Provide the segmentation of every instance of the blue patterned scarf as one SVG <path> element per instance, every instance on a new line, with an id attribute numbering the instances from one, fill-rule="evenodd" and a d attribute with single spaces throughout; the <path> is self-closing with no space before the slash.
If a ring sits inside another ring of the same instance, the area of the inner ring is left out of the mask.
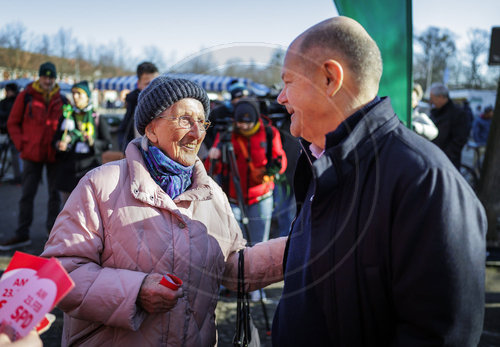
<path id="1" fill-rule="evenodd" d="M 149 151 L 144 151 L 141 147 L 141 151 L 145 161 L 148 170 L 151 176 L 156 183 L 173 199 L 185 191 L 191 184 L 191 179 L 194 165 L 186 167 L 176 162 L 167 156 L 159 149 L 153 146 L 149 146 Z"/>

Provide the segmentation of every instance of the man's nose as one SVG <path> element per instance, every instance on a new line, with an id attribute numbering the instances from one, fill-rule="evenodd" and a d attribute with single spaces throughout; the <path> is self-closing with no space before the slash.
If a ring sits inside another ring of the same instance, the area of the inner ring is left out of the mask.
<path id="1" fill-rule="evenodd" d="M 285 92 L 285 88 L 283 88 L 277 98 L 277 102 L 283 106 L 286 101 Z"/>

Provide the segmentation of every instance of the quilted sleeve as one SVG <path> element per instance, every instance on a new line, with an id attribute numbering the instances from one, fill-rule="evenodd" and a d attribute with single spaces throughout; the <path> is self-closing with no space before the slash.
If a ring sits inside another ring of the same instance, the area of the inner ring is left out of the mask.
<path id="1" fill-rule="evenodd" d="M 110 326 L 133 330 L 137 330 L 147 314 L 135 304 L 142 282 L 147 274 L 140 272 L 123 269 L 101 267 L 101 256 L 104 245 L 104 233 L 102 216 L 99 209 L 99 200 L 96 196 L 94 188 L 87 174 L 79 183 L 65 205 L 63 210 L 59 215 L 41 256 L 48 257 L 56 257 L 68 272 L 75 283 L 75 288 L 59 303 L 58 307 L 74 318 L 101 323 Z"/>

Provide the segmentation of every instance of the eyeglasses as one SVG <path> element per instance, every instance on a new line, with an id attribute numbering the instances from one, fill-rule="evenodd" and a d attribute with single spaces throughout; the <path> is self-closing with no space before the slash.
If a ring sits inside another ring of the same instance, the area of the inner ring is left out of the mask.
<path id="1" fill-rule="evenodd" d="M 210 127 L 211 123 L 210 121 L 206 121 L 202 119 L 198 120 L 194 120 L 192 117 L 186 116 L 159 116 L 156 118 L 162 118 L 170 120 L 177 120 L 177 123 L 180 128 L 187 129 L 191 129 L 194 124 L 196 124 L 198 128 L 202 131 L 205 131 Z"/>

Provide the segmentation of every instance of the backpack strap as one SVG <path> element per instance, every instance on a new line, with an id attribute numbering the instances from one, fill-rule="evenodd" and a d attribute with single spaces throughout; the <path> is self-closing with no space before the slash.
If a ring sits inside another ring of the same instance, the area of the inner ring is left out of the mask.
<path id="1" fill-rule="evenodd" d="M 33 95 L 26 92 L 24 96 L 24 105 L 23 118 L 26 111 L 26 108 L 27 104 L 29 108 L 28 111 L 28 116 L 33 117 L 32 112 L 32 103 Z M 62 94 L 60 92 L 60 98 L 63 105 L 65 105 L 69 104 L 69 100 Z"/>
<path id="2" fill-rule="evenodd" d="M 66 96 L 64 95 L 59 91 L 60 95 L 60 99 L 61 99 L 63 105 L 65 105 L 70 104 L 70 103 Z"/>
<path id="3" fill-rule="evenodd" d="M 272 146 L 273 138 L 273 132 L 271 126 L 265 125 L 266 139 L 267 146 L 266 147 L 266 155 L 267 163 L 271 163 L 272 161 L 272 150 L 273 144 Z"/>
<path id="4" fill-rule="evenodd" d="M 29 109 L 28 110 L 28 116 L 33 117 L 32 112 L 32 101 L 33 97 L 32 94 L 30 94 L 26 92 L 24 96 L 24 106 L 21 123 L 23 121 L 24 115 L 26 112 L 26 107 L 28 104 Z"/>

